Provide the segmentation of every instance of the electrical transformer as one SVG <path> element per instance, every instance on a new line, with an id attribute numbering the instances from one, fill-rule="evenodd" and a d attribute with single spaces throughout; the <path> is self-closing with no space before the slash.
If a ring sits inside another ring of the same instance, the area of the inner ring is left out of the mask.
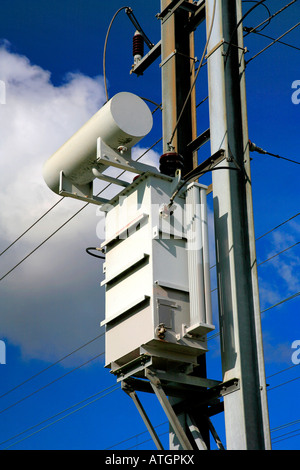
<path id="1" fill-rule="evenodd" d="M 197 363 L 199 356 L 207 351 L 206 334 L 214 329 L 212 318 L 208 244 L 206 194 L 206 187 L 197 183 L 185 185 L 176 197 L 172 205 L 170 201 L 176 187 L 176 179 L 162 174 L 147 172 L 138 176 L 133 182 L 101 209 L 106 212 L 105 231 L 105 239 L 101 246 L 105 253 L 106 258 L 103 267 L 105 278 L 102 283 L 105 288 L 105 319 L 100 323 L 106 327 L 106 365 L 115 375 L 123 377 L 134 372 L 138 375 L 145 365 L 153 364 L 161 370 L 175 369 Z"/>

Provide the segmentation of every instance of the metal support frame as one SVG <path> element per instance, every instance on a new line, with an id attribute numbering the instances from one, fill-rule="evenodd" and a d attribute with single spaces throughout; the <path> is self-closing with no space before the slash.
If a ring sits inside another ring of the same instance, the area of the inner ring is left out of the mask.
<path id="1" fill-rule="evenodd" d="M 164 449 L 155 430 L 150 421 L 137 395 L 134 389 L 124 382 L 122 384 L 122 388 L 130 397 L 133 401 L 137 408 L 150 434 L 158 450 L 162 450 Z"/>
<path id="2" fill-rule="evenodd" d="M 239 381 L 236 379 L 222 383 L 218 381 L 185 374 L 173 374 L 167 371 L 156 370 L 149 361 L 144 367 L 144 379 L 137 378 L 133 375 L 127 375 L 121 379 L 121 387 L 133 401 L 145 424 L 158 450 L 164 449 L 161 442 L 150 420 L 137 395 L 137 391 L 155 394 L 167 417 L 171 427 L 172 431 L 180 444 L 181 449 L 186 450 L 208 450 L 208 445 L 201 432 L 197 418 L 197 409 L 201 409 L 201 421 L 205 421 L 208 429 L 215 441 L 218 448 L 221 450 L 225 449 L 209 417 L 223 411 L 222 402 L 219 400 L 227 393 L 232 393 L 239 390 Z M 185 427 L 181 424 L 179 416 L 184 412 Z M 168 397 L 176 397 L 180 399 L 177 403 L 172 403 Z M 203 409 L 207 412 L 202 413 Z"/>
<path id="3" fill-rule="evenodd" d="M 99 137 L 97 140 L 97 157 L 92 172 L 95 178 L 126 188 L 130 183 L 121 179 L 112 177 L 102 173 L 109 167 L 115 167 L 139 175 L 148 172 L 155 174 L 160 174 L 156 168 L 156 167 L 144 164 L 131 159 L 131 150 L 122 149 L 118 152 L 111 148 Z M 93 181 L 87 184 L 81 185 L 76 184 L 65 177 L 63 171 L 60 172 L 59 194 L 62 196 L 74 198 L 91 204 L 102 205 L 108 204 L 110 200 L 93 195 Z"/>
<path id="4" fill-rule="evenodd" d="M 146 369 L 145 375 L 149 380 L 154 391 L 168 418 L 170 424 L 184 451 L 185 450 L 194 450 L 192 445 L 187 437 L 185 432 L 181 425 L 179 420 L 162 388 L 160 380 L 157 377 L 152 371 Z"/>

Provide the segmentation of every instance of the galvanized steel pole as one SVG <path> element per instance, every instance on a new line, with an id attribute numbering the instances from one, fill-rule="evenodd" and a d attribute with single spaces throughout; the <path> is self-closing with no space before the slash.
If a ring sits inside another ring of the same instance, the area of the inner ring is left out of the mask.
<path id="1" fill-rule="evenodd" d="M 242 24 L 237 27 L 242 17 L 242 4 L 241 0 L 206 0 L 206 19 L 208 32 L 213 21 L 213 28 L 208 47 L 208 71 L 211 154 L 223 147 L 228 158 L 227 167 L 234 167 L 235 171 L 228 169 L 220 169 L 212 172 L 217 268 L 223 381 L 235 378 L 239 379 L 239 389 L 224 396 L 224 406 L 227 450 L 271 449 L 263 353 L 254 230 L 246 101 L 244 53 Z M 214 13 L 214 1 L 216 8 Z"/>

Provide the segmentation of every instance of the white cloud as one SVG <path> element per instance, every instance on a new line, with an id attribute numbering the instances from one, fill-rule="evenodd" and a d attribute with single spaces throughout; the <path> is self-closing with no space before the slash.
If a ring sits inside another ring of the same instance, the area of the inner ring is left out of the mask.
<path id="1" fill-rule="evenodd" d="M 100 77 L 94 78 L 87 77 L 80 74 L 69 74 L 62 86 L 56 87 L 51 82 L 51 74 L 38 66 L 32 65 L 26 57 L 13 54 L 3 45 L 0 49 L 0 61 L 1 79 L 6 83 L 6 104 L 0 106 L 0 121 L 2 137 L 0 144 L 0 174 L 1 192 L 0 196 L 2 236 L 10 240 L 23 229 L 27 227 L 29 221 L 39 216 L 43 210 L 48 208 L 51 202 L 57 201 L 58 197 L 49 191 L 42 178 L 42 167 L 45 160 L 90 117 L 96 112 L 104 101 L 104 94 L 102 82 Z"/>

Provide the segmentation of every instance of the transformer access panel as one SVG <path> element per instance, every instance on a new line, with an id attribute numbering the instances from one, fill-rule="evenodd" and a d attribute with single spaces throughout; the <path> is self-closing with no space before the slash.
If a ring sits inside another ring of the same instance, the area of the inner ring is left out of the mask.
<path id="1" fill-rule="evenodd" d="M 139 177 L 105 206 L 106 218 L 105 224 L 106 238 L 101 247 L 105 249 L 106 259 L 103 268 L 106 277 L 102 283 L 105 287 L 105 320 L 100 324 L 106 327 L 106 366 L 114 372 L 133 364 L 142 358 L 149 357 L 157 362 L 161 370 L 183 364 L 197 364 L 197 357 L 207 351 L 206 334 L 214 329 L 211 312 L 206 203 L 206 187 L 195 183 L 188 186 L 178 195 L 169 212 L 165 210 L 174 190 L 174 179 L 164 175 L 145 173 Z"/>

